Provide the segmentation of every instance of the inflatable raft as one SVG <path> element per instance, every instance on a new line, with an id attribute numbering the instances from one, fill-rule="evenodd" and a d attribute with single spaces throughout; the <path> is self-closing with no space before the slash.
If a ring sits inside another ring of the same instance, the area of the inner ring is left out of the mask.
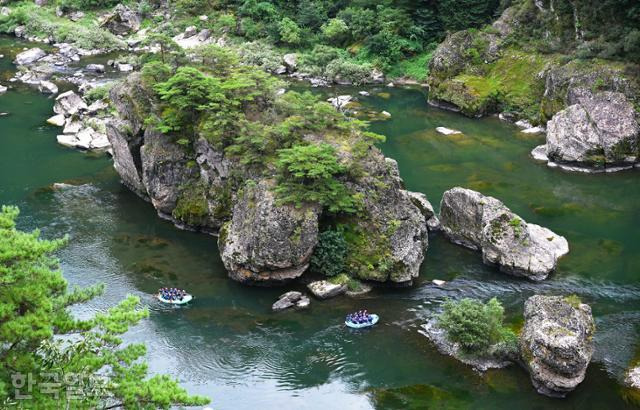
<path id="1" fill-rule="evenodd" d="M 356 323 L 349 321 L 345 321 L 345 325 L 351 328 L 358 329 L 363 328 L 370 327 L 376 324 L 379 320 L 379 316 L 375 314 L 370 314 L 371 320 L 372 318 L 371 322 L 363 323 Z"/>
<path id="2" fill-rule="evenodd" d="M 164 298 L 159 294 L 158 295 L 157 293 L 156 298 L 163 303 L 177 305 L 183 305 L 189 303 L 193 298 L 193 296 L 189 294 L 186 294 L 181 300 L 177 299 L 173 300 L 168 300 Z"/>

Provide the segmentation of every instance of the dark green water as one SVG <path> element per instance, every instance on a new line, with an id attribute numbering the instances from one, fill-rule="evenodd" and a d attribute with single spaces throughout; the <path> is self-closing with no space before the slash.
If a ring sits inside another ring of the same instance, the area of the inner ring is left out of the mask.
<path id="1" fill-rule="evenodd" d="M 108 157 L 85 154 L 56 145 L 56 129 L 44 125 L 54 102 L 26 87 L 16 87 L 0 97 L 0 112 L 10 113 L 0 118 L 0 203 L 19 205 L 22 211 L 21 229 L 41 227 L 47 238 L 69 234 L 71 244 L 59 254 L 65 275 L 74 286 L 106 282 L 107 293 L 76 313 L 86 315 L 114 304 L 128 293 L 138 295 L 151 309 L 151 318 L 130 332 L 129 340 L 147 342 L 151 371 L 172 373 L 192 392 L 211 396 L 214 409 L 274 409 L 286 404 L 295 408 L 325 409 L 407 408 L 411 399 L 417 408 L 625 408 L 618 381 L 635 350 L 640 330 L 639 250 L 640 192 L 637 172 L 594 176 L 568 174 L 541 166 L 528 158 L 529 149 L 540 143 L 540 137 L 525 137 L 513 127 L 493 119 L 473 120 L 426 106 L 424 95 L 418 90 L 383 89 L 392 95 L 387 99 L 374 95 L 362 99 L 364 104 L 391 112 L 393 119 L 371 126 L 389 138 L 381 149 L 398 161 L 408 189 L 425 192 L 436 206 L 444 190 L 459 184 L 498 197 L 527 220 L 546 226 L 567 237 L 572 251 L 562 262 L 559 271 L 542 284 L 513 280 L 482 265 L 480 255 L 452 245 L 436 234 L 432 239 L 419 281 L 413 288 L 377 290 L 359 299 L 341 298 L 324 302 L 314 301 L 308 311 L 273 314 L 269 306 L 284 289 L 248 288 L 227 280 L 213 237 L 181 231 L 156 217 L 152 207 L 122 187 Z M 535 393 L 525 372 L 517 367 L 481 375 L 438 353 L 418 331 L 446 297 L 500 297 L 514 322 L 521 315 L 523 301 L 533 293 L 558 294 L 575 293 L 591 304 L 597 321 L 596 352 L 584 383 L 565 400 L 551 400 Z M 179 309 L 160 307 L 150 296 L 159 287 L 173 285 L 192 290 L 198 298 L 190 307 Z M 340 325 L 345 312 L 363 307 L 381 314 L 382 324 L 367 332 L 350 332 Z M 0 82 L 6 83 L 14 39 L 0 39 Z M 460 129 L 465 136 L 444 137 L 435 132 L 436 125 Z M 54 191 L 48 188 L 53 182 L 84 184 L 72 189 Z M 450 280 L 445 291 L 429 284 L 432 278 Z M 373 390 L 396 389 L 376 396 Z"/>

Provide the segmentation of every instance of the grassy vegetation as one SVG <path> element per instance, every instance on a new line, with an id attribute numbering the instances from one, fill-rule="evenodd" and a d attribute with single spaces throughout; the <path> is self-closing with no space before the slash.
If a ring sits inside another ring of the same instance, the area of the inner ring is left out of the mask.
<path id="1" fill-rule="evenodd" d="M 431 60 L 432 52 L 425 52 L 398 62 L 391 67 L 391 69 L 387 72 L 387 76 L 391 79 L 403 78 L 417 81 L 418 82 L 425 82 L 429 74 L 428 67 L 429 61 Z"/>
<path id="2" fill-rule="evenodd" d="M 108 51 L 126 48 L 126 44 L 110 32 L 98 26 L 95 13 L 88 10 L 80 21 L 74 22 L 65 17 L 57 17 L 55 13 L 55 6 L 39 7 L 32 2 L 26 2 L 11 3 L 11 13 L 6 16 L 0 16 L 0 32 L 13 33 L 16 27 L 21 25 L 25 27 L 27 36 L 34 36 L 42 39 L 50 38 L 57 42 L 68 42 L 84 49 L 100 49 Z"/>

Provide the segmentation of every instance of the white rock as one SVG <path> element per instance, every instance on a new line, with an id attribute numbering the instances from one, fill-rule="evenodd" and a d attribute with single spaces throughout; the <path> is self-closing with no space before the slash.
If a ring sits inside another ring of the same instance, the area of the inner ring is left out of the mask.
<path id="1" fill-rule="evenodd" d="M 58 114 L 45 121 L 48 123 L 55 126 L 61 127 L 65 125 L 65 116 L 62 114 Z"/>
<path id="2" fill-rule="evenodd" d="M 389 82 L 387 85 L 387 87 L 393 87 L 396 85 L 392 82 Z"/>
<path id="3" fill-rule="evenodd" d="M 442 134 L 447 135 L 461 134 L 462 132 L 457 130 L 451 129 L 444 127 L 437 127 L 436 130 L 437 132 Z"/>
<path id="4" fill-rule="evenodd" d="M 437 286 L 442 286 L 446 284 L 446 281 L 437 279 L 434 279 L 433 278 L 432 283 Z"/>
<path id="5" fill-rule="evenodd" d="M 5 92 L 9 89 L 6 86 L 0 85 L 0 94 L 6 93 Z"/>
<path id="6" fill-rule="evenodd" d="M 38 87 L 39 91 L 45 94 L 57 94 L 58 92 L 58 87 L 53 83 L 49 81 L 43 80 L 40 83 Z"/>
<path id="7" fill-rule="evenodd" d="M 369 96 L 370 94 L 369 92 L 365 91 L 359 91 L 359 95 L 364 96 Z"/>
<path id="8" fill-rule="evenodd" d="M 542 127 L 536 126 L 538 127 L 534 127 L 528 128 L 521 130 L 522 133 L 529 134 L 535 134 L 544 133 L 547 131 Z"/>
<path id="9" fill-rule="evenodd" d="M 77 134 L 82 128 L 82 123 L 79 121 L 74 121 L 70 119 L 67 121 L 63 130 L 63 134 Z"/>
<path id="10" fill-rule="evenodd" d="M 339 109 L 343 108 L 347 104 L 352 101 L 353 97 L 349 95 L 341 95 L 334 98 L 328 98 L 327 101 L 329 102 L 335 107 Z"/>
<path id="11" fill-rule="evenodd" d="M 106 134 L 99 133 L 95 132 L 93 138 L 91 142 L 91 149 L 98 150 L 102 150 L 110 148 L 111 146 L 108 139 Z"/>
<path id="12" fill-rule="evenodd" d="M 129 64 L 125 64 L 119 63 L 118 62 L 117 67 L 120 72 L 130 72 L 134 70 L 133 65 Z"/>
<path id="13" fill-rule="evenodd" d="M 64 134 L 66 135 L 57 135 L 57 142 L 62 145 L 69 147 L 75 148 L 76 147 L 77 139 L 74 135 L 70 135 Z"/>
<path id="14" fill-rule="evenodd" d="M 520 120 L 515 122 L 515 125 L 520 128 L 524 129 L 533 128 L 533 125 L 529 122 L 525 120 Z"/>
<path id="15" fill-rule="evenodd" d="M 391 114 L 390 113 L 386 111 L 382 111 L 381 114 L 382 115 L 386 117 L 391 117 Z"/>
<path id="16" fill-rule="evenodd" d="M 545 162 L 549 160 L 547 155 L 546 153 L 547 149 L 546 144 L 545 144 L 535 147 L 531 152 L 531 156 L 536 160 L 541 161 L 545 161 Z"/>
<path id="17" fill-rule="evenodd" d="M 334 284 L 330 282 L 325 280 L 317 281 L 308 284 L 307 287 L 317 298 L 322 299 L 326 299 L 334 297 L 346 292 L 348 286 L 339 284 Z"/>
<path id="18" fill-rule="evenodd" d="M 89 127 L 82 130 L 76 134 L 77 143 L 76 141 L 76 147 L 83 149 L 91 149 L 91 143 L 94 138 L 95 131 L 90 127 Z"/>
<path id="19" fill-rule="evenodd" d="M 66 92 L 59 95 L 56 99 L 53 110 L 57 114 L 64 114 L 65 116 L 69 116 L 77 114 L 80 110 L 85 110 L 88 108 L 86 104 L 83 99 L 71 90 Z"/>
<path id="20" fill-rule="evenodd" d="M 199 20 L 202 21 L 206 21 L 208 20 L 208 16 L 206 15 L 201 15 L 200 17 L 199 15 Z"/>

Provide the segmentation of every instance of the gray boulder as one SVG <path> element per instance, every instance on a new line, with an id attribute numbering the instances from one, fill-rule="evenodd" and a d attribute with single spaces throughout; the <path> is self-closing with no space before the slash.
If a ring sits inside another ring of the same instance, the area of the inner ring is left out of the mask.
<path id="1" fill-rule="evenodd" d="M 28 65 L 33 64 L 47 55 L 46 52 L 39 48 L 33 48 L 22 52 L 16 55 L 15 62 L 18 65 Z"/>
<path id="2" fill-rule="evenodd" d="M 283 56 L 283 60 L 284 64 L 286 67 L 288 72 L 295 72 L 297 68 L 297 54 L 293 53 L 288 53 Z"/>
<path id="3" fill-rule="evenodd" d="M 595 330 L 594 320 L 589 306 L 571 298 L 556 296 L 543 296 L 537 295 L 529 298 L 525 303 L 524 316 L 525 321 L 519 340 L 522 362 L 531 375 L 532 383 L 539 393 L 553 397 L 563 397 L 583 381 L 594 350 L 593 337 Z"/>
<path id="4" fill-rule="evenodd" d="M 307 287 L 313 294 L 316 297 L 320 299 L 326 299 L 334 297 L 342 294 L 346 292 L 347 286 L 343 284 L 335 284 L 325 280 L 321 280 L 319 281 L 315 281 L 308 284 Z"/>
<path id="5" fill-rule="evenodd" d="M 86 102 L 72 90 L 66 92 L 61 94 L 56 98 L 53 110 L 56 114 L 62 114 L 68 117 L 76 114 L 88 108 Z"/>
<path id="6" fill-rule="evenodd" d="M 310 301 L 308 297 L 297 291 L 290 291 L 278 297 L 280 298 L 272 305 L 272 311 L 280 311 L 285 310 L 291 308 L 301 309 L 302 308 L 306 308 L 310 305 Z"/>
<path id="7" fill-rule="evenodd" d="M 595 95 L 588 93 L 576 98 L 577 103 L 557 113 L 548 123 L 548 128 L 546 146 L 546 154 L 550 161 L 563 165 L 590 168 L 600 171 L 630 167 L 638 162 L 638 155 L 640 132 L 640 127 L 635 109 L 622 93 L 612 92 L 602 92 Z"/>
<path id="8" fill-rule="evenodd" d="M 140 29 L 141 21 L 139 15 L 127 6 L 120 4 L 118 4 L 111 13 L 108 14 L 102 21 L 101 25 L 116 35 L 126 35 L 132 32 L 136 32 Z"/>
<path id="9" fill-rule="evenodd" d="M 490 265 L 497 265 L 502 272 L 537 281 L 544 280 L 556 267 L 558 259 L 567 253 L 569 249 L 566 239 L 543 227 L 528 223 L 512 212 L 500 201 L 494 198 L 485 196 L 478 192 L 457 187 L 444 193 L 440 207 L 440 220 L 444 234 L 452 242 L 472 249 L 482 251 L 483 262 Z"/>
<path id="10" fill-rule="evenodd" d="M 0 84 L 0 94 L 1 94 L 5 93 L 8 89 L 7 87 Z"/>
<path id="11" fill-rule="evenodd" d="M 89 64 L 86 66 L 86 70 L 89 71 L 99 73 L 104 73 L 105 71 L 105 66 L 102 64 Z"/>
<path id="12" fill-rule="evenodd" d="M 38 87 L 39 91 L 45 94 L 57 94 L 58 92 L 58 87 L 53 83 L 49 81 L 43 80 L 44 81 L 40 81 L 40 83 Z"/>
<path id="13" fill-rule="evenodd" d="M 297 208 L 292 205 L 277 205 L 271 184 L 265 180 L 254 186 L 246 185 L 234 204 L 232 220 L 222 227 L 218 242 L 223 262 L 231 278 L 240 282 L 252 284 L 279 284 L 298 277 L 308 268 L 310 258 L 318 240 L 318 219 L 320 211 L 319 207 L 307 205 Z"/>
<path id="14" fill-rule="evenodd" d="M 195 36 L 198 32 L 197 33 L 197 28 L 194 26 L 190 26 L 185 29 L 183 38 L 189 38 Z"/>
<path id="15" fill-rule="evenodd" d="M 411 191 L 406 191 L 407 194 L 411 201 L 420 211 L 426 219 L 427 227 L 430 231 L 436 231 L 440 230 L 440 222 L 438 218 L 435 213 L 434 209 L 432 205 L 428 200 L 425 194 Z"/>

